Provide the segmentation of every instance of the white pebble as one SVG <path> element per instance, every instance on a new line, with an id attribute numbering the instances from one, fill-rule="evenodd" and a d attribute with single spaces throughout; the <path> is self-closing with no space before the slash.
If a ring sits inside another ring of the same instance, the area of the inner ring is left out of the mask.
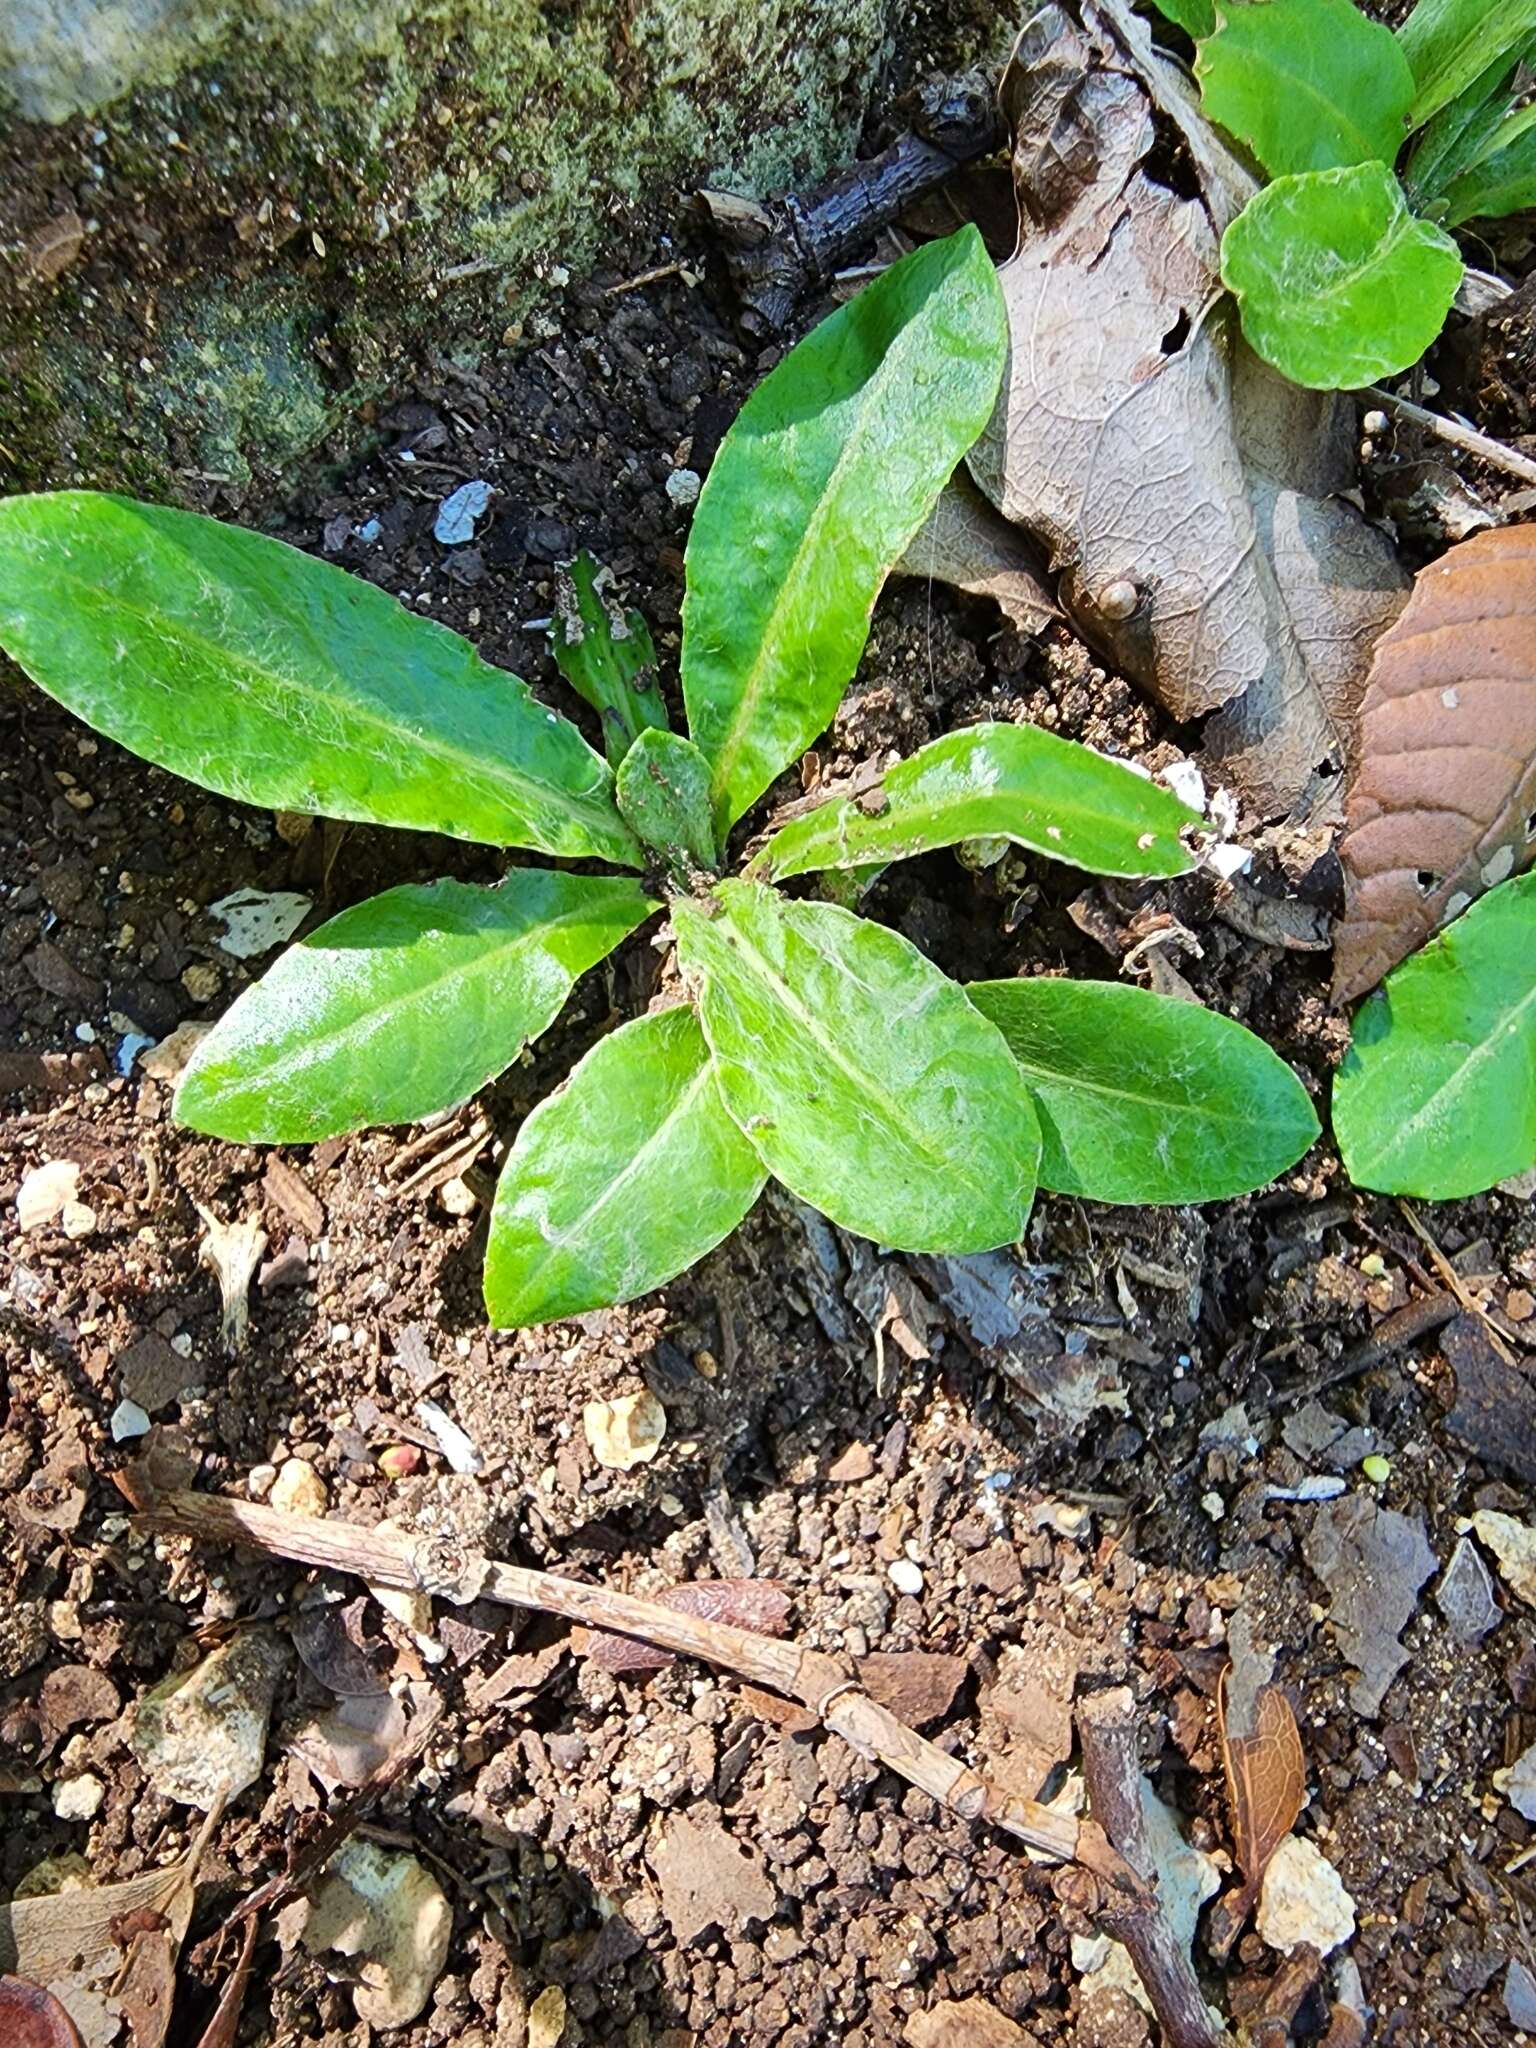
<path id="1" fill-rule="evenodd" d="M 665 487 L 667 495 L 674 505 L 680 508 L 692 506 L 698 499 L 703 483 L 697 472 L 687 467 L 672 470 L 667 477 Z"/>
<path id="2" fill-rule="evenodd" d="M 141 1406 L 125 1397 L 118 1403 L 111 1416 L 110 1429 L 114 1442 L 122 1442 L 145 1435 L 151 1426 L 150 1417 Z"/>
<path id="3" fill-rule="evenodd" d="M 67 1821 L 88 1821 L 99 1811 L 105 1796 L 105 1783 L 94 1774 L 85 1773 L 75 1777 L 57 1782 L 53 1787 L 52 1803 L 56 1818 Z"/>
<path id="4" fill-rule="evenodd" d="M 913 1597 L 921 1594 L 924 1582 L 922 1570 L 909 1559 L 897 1559 L 889 1565 L 887 1576 L 899 1592 Z"/>

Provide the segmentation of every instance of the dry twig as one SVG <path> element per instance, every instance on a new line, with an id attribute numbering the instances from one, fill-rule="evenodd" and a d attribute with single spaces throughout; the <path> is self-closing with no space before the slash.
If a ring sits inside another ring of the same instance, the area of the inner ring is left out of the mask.
<path id="1" fill-rule="evenodd" d="M 1364 395 L 1449 444 L 1482 460 L 1529 485 L 1536 484 L 1536 462 L 1504 444 L 1463 423 L 1435 413 L 1413 401 L 1379 387 L 1369 387 Z"/>

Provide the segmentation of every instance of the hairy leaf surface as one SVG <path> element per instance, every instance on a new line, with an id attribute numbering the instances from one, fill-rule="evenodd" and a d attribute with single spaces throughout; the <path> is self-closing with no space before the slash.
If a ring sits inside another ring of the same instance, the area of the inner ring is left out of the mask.
<path id="1" fill-rule="evenodd" d="M 1455 243 L 1444 230 L 1411 214 L 1396 178 L 1383 163 L 1373 163 L 1278 178 L 1253 199 L 1222 239 L 1222 278 L 1240 301 L 1245 336 L 1262 357 L 1295 383 L 1314 389 L 1356 389 L 1412 366 L 1441 332 L 1464 269 Z"/>
<path id="2" fill-rule="evenodd" d="M 1040 1184 L 1052 1190 L 1110 1203 L 1186 1203 L 1223 1199 L 1264 1185 L 1291 1166 L 1315 1140 L 1320 1128 L 1305 1089 L 1287 1064 L 1243 1026 L 1212 1011 L 1119 983 L 1038 979 L 970 983 L 966 992 L 973 1004 L 998 1026 L 1035 1096 L 1042 1132 Z"/>
<path id="3" fill-rule="evenodd" d="M 175 1115 L 194 1128 L 241 1143 L 309 1142 L 372 1125 L 408 1123 L 465 1099 L 508 1065 L 558 1015 L 577 976 L 606 956 L 654 907 L 636 882 L 525 869 L 491 889 L 449 880 L 394 888 L 343 912 L 283 954 L 259 982 L 245 992 L 200 1044 L 175 1094 Z"/>
<path id="4" fill-rule="evenodd" d="M 811 332 L 756 388 L 721 445 L 698 503 L 687 551 L 682 676 L 691 734 L 710 760 L 717 829 L 724 831 L 830 722 L 864 647 L 875 597 L 992 409 L 1006 351 L 1006 328 L 995 273 L 976 228 L 969 226 L 902 259 Z"/>
<path id="5" fill-rule="evenodd" d="M 715 913 L 689 902 L 673 905 L 680 963 L 696 994 L 726 1105 L 778 1180 L 843 1227 L 900 1250 L 960 1252 L 990 1249 L 1016 1241 L 1025 1226 L 1035 1187 L 1040 1132 L 1027 1087 L 1000 1034 L 967 1001 L 963 992 L 902 937 L 831 904 L 788 901 L 760 883 L 728 882 L 717 888 Z"/>
<path id="6" fill-rule="evenodd" d="M 614 809 L 610 773 L 571 725 L 537 702 L 519 678 L 484 663 L 463 638 L 409 611 L 366 582 L 270 538 L 193 514 L 96 492 L 65 491 L 0 500 L 0 642 L 38 684 L 92 726 L 150 761 L 236 800 L 278 809 L 441 832 L 458 838 L 638 865 L 638 848 Z"/>
<path id="7" fill-rule="evenodd" d="M 616 776 L 616 799 L 621 813 L 643 843 L 660 853 L 669 863 L 713 868 L 717 861 L 711 816 L 708 763 L 693 742 L 669 731 L 649 730 L 642 732 L 620 764 Z"/>
<path id="8" fill-rule="evenodd" d="M 1411 68 L 1415 85 L 1410 121 L 1416 128 L 1466 90 L 1488 67 L 1509 56 L 1536 31 L 1536 0 L 1420 0 L 1397 32 L 1397 41 Z"/>
<path id="9" fill-rule="evenodd" d="M 1536 860 L 1536 534 L 1519 526 L 1481 532 L 1460 543 L 1420 572 L 1405 611 L 1377 646 L 1361 714 L 1358 756 L 1339 853 L 1345 873 L 1344 914 L 1335 936 L 1334 1000 L 1343 1003 L 1361 995 L 1476 896 Z"/>
<path id="10" fill-rule="evenodd" d="M 1406 116 L 1415 91 L 1414 74 L 1394 35 L 1344 0 L 1218 0 L 1216 33 L 1201 43 L 1196 68 L 1206 113 L 1246 144 L 1271 176 L 1335 168 L 1379 159 L 1390 167 L 1407 133 Z"/>
<path id="11" fill-rule="evenodd" d="M 1527 875 L 1492 890 L 1428 946 L 1397 968 L 1355 1016 L 1352 1046 L 1334 1080 L 1333 1125 L 1349 1175 L 1358 1187 L 1434 1200 L 1464 1198 L 1536 1165 L 1536 875 Z"/>
<path id="12" fill-rule="evenodd" d="M 1198 813 L 1125 765 L 1032 726 L 992 722 L 950 733 L 890 769 L 871 793 L 822 805 L 783 827 L 766 846 L 757 864 L 767 877 L 888 862 L 976 838 L 1000 838 L 1099 874 L 1172 876 L 1194 865 L 1178 834 L 1203 823 Z"/>
<path id="13" fill-rule="evenodd" d="M 484 1275 L 486 1307 L 495 1327 L 520 1327 L 627 1301 L 673 1279 L 725 1238 L 751 1209 L 768 1176 L 757 1154 L 725 1111 L 697 1018 L 685 1005 L 642 1017 L 613 1031 L 587 1054 L 564 1084 L 525 1119 L 503 1169 L 493 1209 Z"/>

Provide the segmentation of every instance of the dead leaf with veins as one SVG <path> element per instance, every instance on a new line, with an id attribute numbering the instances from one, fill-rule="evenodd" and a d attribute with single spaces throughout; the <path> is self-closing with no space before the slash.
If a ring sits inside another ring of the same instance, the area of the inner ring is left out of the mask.
<path id="1" fill-rule="evenodd" d="M 1359 759 L 1351 784 L 1340 856 L 1345 872 L 1345 909 L 1335 940 L 1334 1000 L 1341 1004 L 1362 995 L 1483 892 L 1536 860 L 1536 539 L 1527 528 L 1509 527 L 1475 534 L 1420 571 L 1405 611 L 1377 645 L 1360 717 Z"/>
<path id="2" fill-rule="evenodd" d="M 914 579 L 936 579 L 972 596 L 991 598 L 1020 635 L 1031 638 L 1062 613 L 1044 580 L 1040 551 L 1021 528 L 1000 516 L 962 469 L 952 477 L 892 573 Z"/>
<path id="3" fill-rule="evenodd" d="M 1000 269 L 1013 345 L 1002 398 L 968 465 L 986 498 L 1045 545 L 1067 615 L 1087 640 L 1181 721 L 1210 716 L 1204 742 L 1219 771 L 1267 816 L 1324 807 L 1337 795 L 1372 640 L 1400 609 L 1405 580 L 1389 544 L 1338 496 L 1353 480 L 1352 410 L 1345 400 L 1284 385 L 1245 350 L 1219 284 L 1219 227 L 1245 177 L 1163 66 L 1120 39 L 1113 8 L 1082 0 L 1079 19 L 1051 0 L 1024 27 L 1003 84 L 1023 231 L 1019 252 Z M 1208 197 L 1184 198 L 1150 172 L 1161 115 L 1198 138 Z"/>
<path id="4" fill-rule="evenodd" d="M 1232 1661 L 1222 1673 L 1217 1692 L 1218 1721 L 1235 1856 L 1243 1883 L 1225 1895 L 1212 1915 L 1218 1915 L 1224 1951 L 1239 1932 L 1256 1902 L 1269 1861 L 1298 1818 L 1307 1797 L 1305 1760 L 1295 1715 L 1284 1692 L 1272 1680 L 1274 1656 L 1255 1647 L 1251 1625 L 1240 1611 L 1231 1630 Z"/>

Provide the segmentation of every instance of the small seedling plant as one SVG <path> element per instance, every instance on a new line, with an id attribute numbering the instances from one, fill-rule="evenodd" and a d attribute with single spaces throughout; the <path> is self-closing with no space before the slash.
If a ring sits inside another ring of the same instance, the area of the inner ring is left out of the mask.
<path id="1" fill-rule="evenodd" d="M 1293 1164 L 1318 1132 L 1306 1091 L 1274 1052 L 1232 1020 L 1128 986 L 1046 979 L 956 984 L 904 937 L 794 883 L 990 838 L 1106 875 L 1166 877 L 1189 869 L 1198 815 L 1132 768 L 1032 727 L 994 722 L 950 733 L 890 769 L 873 796 L 828 799 L 768 834 L 743 874 L 725 871 L 731 829 L 829 724 L 862 653 L 877 592 L 990 414 L 1006 358 L 1005 308 L 979 235 L 971 227 L 910 254 L 811 332 L 756 389 L 720 448 L 698 505 L 687 552 L 680 673 L 689 734 L 671 730 L 643 621 L 612 606 L 589 559 L 575 563 L 552 634 L 559 666 L 596 713 L 604 751 L 463 640 L 340 570 L 260 536 L 175 510 L 76 491 L 0 503 L 0 641 L 44 688 L 103 733 L 175 772 L 248 804 L 410 827 L 541 854 L 561 866 L 516 865 L 497 886 L 402 885 L 341 912 L 286 952 L 205 1037 L 174 1095 L 181 1123 L 238 1143 L 304 1144 L 373 1124 L 408 1124 L 469 1098 L 553 1022 L 579 976 L 664 908 L 686 997 L 614 1028 L 522 1123 L 503 1163 L 490 1222 L 483 1287 L 493 1323 L 520 1327 L 641 1296 L 691 1266 L 742 1222 L 770 1176 L 844 1227 L 896 1249 L 963 1255 L 1019 1240 L 1038 1185 L 1108 1202 L 1198 1202 L 1252 1189 Z"/>
<path id="2" fill-rule="evenodd" d="M 1525 103 L 1528 63 L 1536 54 L 1536 0 L 1420 0 L 1395 34 L 1345 0 L 1155 0 L 1159 9 L 1197 42 L 1196 71 L 1205 112 L 1247 150 L 1270 179 L 1224 231 L 1221 254 L 1222 279 L 1238 300 L 1244 334 L 1258 354 L 1295 383 L 1320 389 L 1356 389 L 1412 366 L 1441 332 L 1463 275 L 1462 257 L 1448 229 L 1536 206 L 1536 105 Z"/>

